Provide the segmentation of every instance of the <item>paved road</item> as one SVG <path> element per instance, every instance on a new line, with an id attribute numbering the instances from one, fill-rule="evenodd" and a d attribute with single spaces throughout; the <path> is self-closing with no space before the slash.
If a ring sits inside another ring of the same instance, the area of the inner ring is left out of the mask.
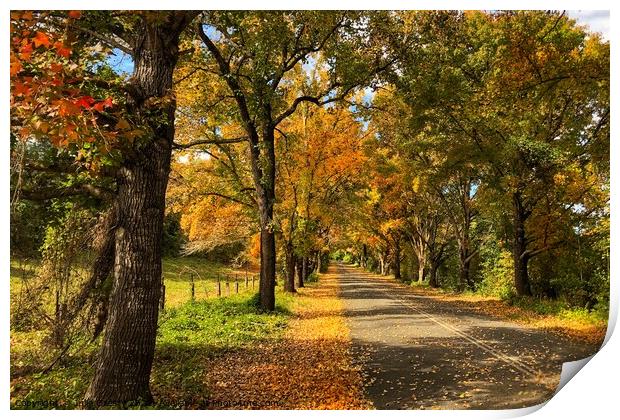
<path id="1" fill-rule="evenodd" d="M 366 387 L 366 394 L 377 409 L 418 409 L 425 408 L 448 409 L 470 408 L 479 409 L 498 409 L 526 407 L 544 402 L 552 396 L 559 380 L 562 362 L 585 358 L 597 351 L 596 347 L 578 344 L 551 333 L 527 328 L 426 296 L 417 295 L 404 286 L 361 270 L 340 264 L 335 267 L 339 274 L 340 294 L 345 304 L 345 313 L 351 330 L 354 361 L 361 365 Z"/>

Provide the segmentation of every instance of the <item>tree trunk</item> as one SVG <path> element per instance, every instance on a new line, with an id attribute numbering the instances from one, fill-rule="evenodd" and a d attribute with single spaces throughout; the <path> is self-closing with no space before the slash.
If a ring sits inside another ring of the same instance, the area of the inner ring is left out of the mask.
<path id="1" fill-rule="evenodd" d="M 426 263 L 424 259 L 418 261 L 418 280 L 417 278 L 418 283 L 422 283 L 424 280 L 426 271 L 425 268 Z"/>
<path id="2" fill-rule="evenodd" d="M 136 92 L 132 97 L 134 110 L 139 115 L 156 113 L 158 117 L 150 120 L 150 139 L 125 160 L 117 175 L 118 193 L 117 198 L 118 221 L 115 237 L 114 279 L 110 297 L 108 319 L 94 377 L 85 395 L 86 406 L 98 406 L 114 404 L 149 403 L 153 401 L 149 386 L 149 379 L 154 355 L 161 281 L 161 246 L 166 188 L 169 174 L 172 142 L 174 138 L 174 122 L 175 104 L 171 96 L 172 78 L 178 55 L 179 34 L 195 14 L 187 12 L 166 12 L 164 19 L 144 19 L 140 21 L 134 48 L 134 72 L 132 80 Z"/>
<path id="3" fill-rule="evenodd" d="M 287 278 L 284 287 L 285 291 L 295 293 L 295 275 L 296 257 L 293 250 L 292 245 L 289 244 L 286 249 L 286 267 L 287 271 L 286 272 Z"/>
<path id="4" fill-rule="evenodd" d="M 270 226 L 273 219 L 273 205 L 269 205 L 268 208 L 261 217 L 260 254 L 260 280 L 259 284 L 260 300 L 260 305 L 263 310 L 272 311 L 275 309 L 275 287 L 276 265 L 276 253 L 275 234 Z"/>
<path id="5" fill-rule="evenodd" d="M 437 272 L 439 268 L 440 264 L 433 261 L 431 264 L 429 275 L 429 286 L 433 288 L 438 288 L 439 286 L 437 279 Z"/>
<path id="6" fill-rule="evenodd" d="M 303 288 L 304 286 L 303 266 L 302 264 L 303 258 L 298 256 L 296 260 L 297 273 L 298 279 L 298 287 Z"/>
<path id="7" fill-rule="evenodd" d="M 461 255 L 459 267 L 459 276 L 460 280 L 459 289 L 464 290 L 469 287 L 471 287 L 470 272 L 470 260 L 465 256 L 464 258 L 462 254 Z"/>
<path id="8" fill-rule="evenodd" d="M 401 255 L 400 242 L 401 241 L 397 240 L 395 241 L 394 254 L 393 268 L 394 274 L 394 278 L 397 279 L 401 279 Z"/>
<path id="9" fill-rule="evenodd" d="M 388 250 L 386 249 L 382 254 L 380 258 L 381 258 L 381 275 L 387 275 L 388 267 Z"/>
<path id="10" fill-rule="evenodd" d="M 367 250 L 367 245 L 365 244 L 363 244 L 362 249 L 362 257 L 361 264 L 362 268 L 367 268 L 367 257 L 368 259 Z"/>
<path id="11" fill-rule="evenodd" d="M 308 268 L 308 257 L 304 256 L 302 259 L 302 273 L 303 277 L 302 280 L 302 284 L 305 283 L 308 277 L 309 272 Z"/>
<path id="12" fill-rule="evenodd" d="M 260 297 L 260 305 L 263 310 L 270 311 L 275 309 L 276 252 L 275 233 L 273 229 L 273 209 L 275 201 L 275 151 L 274 144 L 275 140 L 274 129 L 271 125 L 266 123 L 262 131 L 262 140 L 255 137 L 252 141 L 250 149 L 253 176 L 256 189 L 257 199 L 259 205 L 261 233 L 260 238 L 260 281 L 259 285 Z M 257 135 L 255 131 L 249 130 L 250 136 Z"/>
<path id="13" fill-rule="evenodd" d="M 529 281 L 528 268 L 529 257 L 527 251 L 527 241 L 525 229 L 525 223 L 529 215 L 526 209 L 523 207 L 521 195 L 518 193 L 513 193 L 513 221 L 514 227 L 513 250 L 514 278 L 516 291 L 519 296 L 531 296 L 532 294 Z"/>

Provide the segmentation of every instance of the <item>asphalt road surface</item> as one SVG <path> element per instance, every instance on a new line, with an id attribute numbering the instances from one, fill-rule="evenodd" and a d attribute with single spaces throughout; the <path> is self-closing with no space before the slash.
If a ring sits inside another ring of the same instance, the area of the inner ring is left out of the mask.
<path id="1" fill-rule="evenodd" d="M 527 407 L 544 402 L 552 396 L 559 382 L 562 363 L 587 357 L 597 351 L 598 347 L 574 342 L 550 332 L 528 328 L 427 296 L 418 295 L 406 286 L 343 264 L 334 267 L 339 274 L 340 295 L 345 305 L 345 314 L 351 330 L 354 362 L 360 365 L 366 386 L 366 396 L 379 409 L 499 409 Z"/>

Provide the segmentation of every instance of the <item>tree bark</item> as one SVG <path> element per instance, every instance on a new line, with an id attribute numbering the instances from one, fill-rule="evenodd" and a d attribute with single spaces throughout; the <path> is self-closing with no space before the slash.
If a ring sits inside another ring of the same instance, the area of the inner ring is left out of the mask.
<path id="1" fill-rule="evenodd" d="M 296 257 L 294 253 L 292 245 L 288 244 L 286 250 L 286 267 L 287 271 L 286 272 L 287 278 L 284 286 L 284 290 L 288 292 L 295 293 L 295 275 Z"/>
<path id="2" fill-rule="evenodd" d="M 304 284 L 305 283 L 307 279 L 309 274 L 308 257 L 306 256 L 305 255 L 302 259 L 302 276 L 303 274 L 302 284 Z"/>
<path id="3" fill-rule="evenodd" d="M 518 192 L 513 194 L 513 225 L 514 232 L 513 247 L 514 278 L 516 291 L 519 296 L 532 296 L 529 280 L 528 268 L 529 256 L 527 252 L 527 241 L 525 229 L 525 223 L 530 214 L 524 207 L 521 195 Z"/>
<path id="4" fill-rule="evenodd" d="M 155 347 L 161 276 L 161 246 L 166 188 L 168 180 L 174 129 L 175 104 L 171 94 L 174 68 L 178 57 L 179 34 L 196 14 L 192 12 L 167 12 L 158 19 L 142 19 L 137 23 L 134 50 L 134 71 L 132 83 L 136 93 L 131 97 L 136 115 L 157 113 L 157 117 L 146 120 L 150 130 L 148 143 L 141 141 L 141 146 L 126 158 L 117 175 L 118 192 L 117 197 L 118 223 L 115 233 L 114 279 L 110 298 L 108 319 L 94 377 L 85 395 L 86 406 L 123 405 L 138 402 L 149 404 L 153 401 L 149 385 L 149 381 Z"/>
<path id="5" fill-rule="evenodd" d="M 361 264 L 362 268 L 367 268 L 367 258 L 368 260 L 367 245 L 365 244 L 363 244 L 362 249 L 362 259 Z"/>
<path id="6" fill-rule="evenodd" d="M 466 259 L 468 258 L 461 253 L 460 254 L 459 274 L 460 280 L 459 289 L 464 290 L 469 287 L 471 287 L 470 274 L 470 260 Z"/>
<path id="7" fill-rule="evenodd" d="M 397 279 L 401 279 L 401 255 L 400 240 L 396 238 L 395 242 L 394 251 L 394 259 L 393 264 L 394 278 Z"/>
<path id="8" fill-rule="evenodd" d="M 303 272 L 302 257 L 297 257 L 296 262 L 297 271 L 298 283 L 298 287 L 303 289 L 304 285 L 304 279 Z"/>
<path id="9" fill-rule="evenodd" d="M 431 266 L 429 273 L 429 286 L 433 288 L 438 288 L 439 286 L 437 279 L 437 272 L 439 268 L 440 264 L 433 262 L 432 261 Z"/>
<path id="10" fill-rule="evenodd" d="M 425 259 L 419 259 L 418 262 L 418 277 L 417 279 L 418 283 L 422 283 L 424 280 L 426 272 L 426 263 Z"/>
<path id="11" fill-rule="evenodd" d="M 260 253 L 260 282 L 259 286 L 260 296 L 260 305 L 263 310 L 270 311 L 275 310 L 276 247 L 275 233 L 273 229 L 273 209 L 275 201 L 275 151 L 274 146 L 275 138 L 272 126 L 266 126 L 263 131 L 263 137 L 259 144 L 252 144 L 251 154 L 254 178 L 259 205 L 261 230 Z"/>

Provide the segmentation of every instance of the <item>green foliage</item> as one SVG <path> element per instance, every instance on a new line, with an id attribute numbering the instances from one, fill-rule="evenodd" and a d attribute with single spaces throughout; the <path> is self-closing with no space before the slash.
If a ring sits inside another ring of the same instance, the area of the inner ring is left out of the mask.
<path id="1" fill-rule="evenodd" d="M 492 245 L 485 246 L 484 258 L 481 267 L 481 274 L 480 272 L 481 281 L 478 287 L 477 292 L 484 295 L 493 296 L 503 299 L 509 299 L 516 293 L 513 280 L 513 265 L 512 254 L 508 251 L 504 250 Z"/>
<path id="2" fill-rule="evenodd" d="M 315 272 L 313 272 L 309 274 L 306 280 L 306 282 L 310 283 L 317 282 L 319 279 L 319 275 Z"/>
<path id="3" fill-rule="evenodd" d="M 181 215 L 178 213 L 173 213 L 171 214 L 166 214 L 164 219 L 163 230 L 162 253 L 164 256 L 175 257 L 179 256 L 182 246 L 186 242 L 186 238 L 182 231 L 180 221 Z"/>

